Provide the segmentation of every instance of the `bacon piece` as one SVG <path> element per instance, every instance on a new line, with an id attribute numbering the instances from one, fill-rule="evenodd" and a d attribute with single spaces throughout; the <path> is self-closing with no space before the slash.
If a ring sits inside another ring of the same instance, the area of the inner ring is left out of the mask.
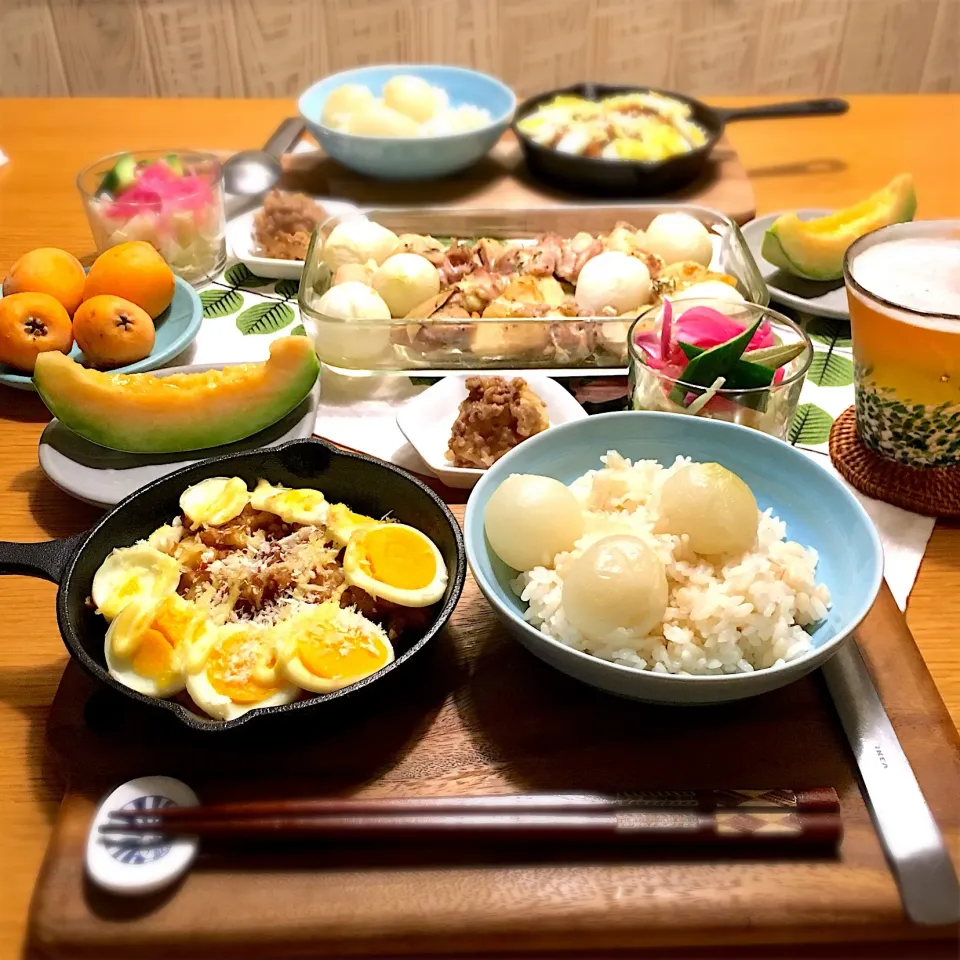
<path id="1" fill-rule="evenodd" d="M 561 252 L 554 270 L 555 275 L 560 279 L 575 284 L 585 263 L 603 251 L 603 244 L 597 237 L 585 232 L 580 232 L 574 238 L 562 241 Z"/>
<path id="2" fill-rule="evenodd" d="M 446 255 L 439 269 L 442 285 L 452 285 L 473 271 L 479 264 L 473 247 L 461 241 L 455 240 L 446 251 Z"/>

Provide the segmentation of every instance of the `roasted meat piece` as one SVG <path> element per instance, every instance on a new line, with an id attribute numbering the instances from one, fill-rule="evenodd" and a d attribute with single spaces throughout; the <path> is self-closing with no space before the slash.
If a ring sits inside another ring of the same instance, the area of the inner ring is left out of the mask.
<path id="1" fill-rule="evenodd" d="M 446 251 L 445 257 L 438 268 L 440 273 L 442 286 L 452 285 L 473 271 L 479 264 L 473 246 L 462 241 L 454 240 Z"/>
<path id="2" fill-rule="evenodd" d="M 262 210 L 257 213 L 254 219 L 254 239 L 262 256 L 278 259 L 304 260 L 311 235 L 317 223 L 326 216 L 325 210 L 311 198 L 301 193 L 288 193 L 278 190 L 272 190 L 265 196 Z"/>
<path id="3" fill-rule="evenodd" d="M 541 236 L 535 245 L 528 247 L 519 247 L 517 253 L 517 268 L 520 273 L 543 277 L 550 276 L 554 274 L 561 256 L 563 239 L 557 234 L 549 233 Z"/>
<path id="4" fill-rule="evenodd" d="M 603 251 L 603 244 L 597 237 L 585 232 L 580 232 L 571 239 L 562 241 L 560 256 L 557 261 L 554 272 L 559 279 L 575 284 L 585 263 Z"/>
<path id="5" fill-rule="evenodd" d="M 368 619 L 379 624 L 387 633 L 392 642 L 409 630 L 423 633 L 429 626 L 432 620 L 432 607 L 416 608 L 404 607 L 373 596 L 356 586 L 348 586 L 341 595 L 339 601 L 341 608 L 353 608 Z"/>
<path id="6" fill-rule="evenodd" d="M 466 379 L 467 397 L 461 402 L 458 416 L 453 426 L 446 456 L 455 466 L 486 469 L 517 444 L 543 430 L 550 424 L 544 403 L 522 378 L 515 378 L 509 381 L 499 376 L 484 377 L 474 376 Z"/>

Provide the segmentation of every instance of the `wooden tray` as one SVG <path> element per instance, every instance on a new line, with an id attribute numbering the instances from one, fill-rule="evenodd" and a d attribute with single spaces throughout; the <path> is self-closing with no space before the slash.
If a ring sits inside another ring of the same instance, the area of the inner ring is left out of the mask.
<path id="1" fill-rule="evenodd" d="M 609 202 L 601 198 L 577 195 L 543 185 L 528 176 L 517 141 L 512 133 L 507 133 L 487 158 L 462 173 L 441 180 L 408 184 L 377 181 L 353 172 L 333 161 L 320 151 L 288 155 L 284 159 L 286 175 L 283 186 L 321 196 L 330 196 L 367 205 L 387 205 L 450 204 L 469 207 L 537 207 L 574 202 Z M 730 142 L 724 137 L 717 145 L 703 175 L 687 188 L 664 197 L 626 198 L 636 202 L 670 200 L 695 204 L 719 210 L 740 224 L 753 219 L 757 211 L 752 186 L 737 154 Z"/>
<path id="2" fill-rule="evenodd" d="M 52 708 L 48 737 L 71 781 L 32 902 L 30 949 L 49 957 L 256 958 L 550 951 L 598 952 L 626 948 L 666 948 L 850 941 L 910 941 L 909 956 L 950 954 L 957 930 L 914 927 L 904 919 L 897 891 L 858 789 L 851 756 L 819 673 L 765 697 L 715 708 L 645 706 L 591 690 L 542 664 L 505 635 L 471 579 L 449 628 L 412 666 L 389 677 L 369 695 L 295 722 L 253 723 L 230 736 L 191 734 L 172 718 L 139 709 L 94 686 L 75 664 L 68 667 Z M 289 856 L 230 855 L 206 849 L 191 874 L 172 892 L 142 901 L 111 899 L 83 881 L 83 846 L 95 801 L 117 782 L 152 773 L 183 777 L 206 800 L 348 791 L 366 795 L 423 795 L 575 789 L 615 790 L 835 785 L 841 795 L 846 836 L 838 859 L 779 862 L 535 858 L 521 849 L 450 850 L 427 861 L 420 850 L 371 853 L 314 850 Z M 895 602 L 885 588 L 857 637 L 910 761 L 953 852 L 960 853 L 960 752 L 957 735 Z"/>

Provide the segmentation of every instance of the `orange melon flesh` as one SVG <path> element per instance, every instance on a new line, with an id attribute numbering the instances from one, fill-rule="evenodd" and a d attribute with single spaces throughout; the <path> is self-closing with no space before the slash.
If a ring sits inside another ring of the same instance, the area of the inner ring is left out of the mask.
<path id="1" fill-rule="evenodd" d="M 284 418 L 308 396 L 318 378 L 319 364 L 309 337 L 291 335 L 272 342 L 268 361 L 230 366 L 220 370 L 159 376 L 152 374 L 110 374 L 84 368 L 66 355 L 52 351 L 40 355 L 32 379 L 47 408 L 65 425 L 89 441 L 116 450 L 134 453 L 169 453 L 190 451 L 225 445 L 250 436 Z"/>
<path id="2" fill-rule="evenodd" d="M 859 203 L 826 216 L 802 222 L 796 213 L 786 213 L 777 218 L 766 232 L 762 241 L 761 252 L 764 259 L 783 270 L 801 277 L 825 281 L 840 280 L 843 275 L 843 261 L 847 248 L 857 239 L 867 233 L 890 224 L 912 220 L 916 210 L 916 198 L 912 175 L 904 174 L 895 178 L 884 188 Z"/>

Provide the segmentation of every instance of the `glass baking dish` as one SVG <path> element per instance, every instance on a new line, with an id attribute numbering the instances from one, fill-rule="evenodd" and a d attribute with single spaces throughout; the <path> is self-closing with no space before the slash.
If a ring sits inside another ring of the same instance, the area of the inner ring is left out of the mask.
<path id="1" fill-rule="evenodd" d="M 537 369 L 625 373 L 627 365 L 627 336 L 633 317 L 456 318 L 369 320 L 345 320 L 324 315 L 316 307 L 332 283 L 332 273 L 321 255 L 327 236 L 343 218 L 330 218 L 313 232 L 299 288 L 299 305 L 304 322 L 312 332 L 320 360 L 335 369 L 403 372 Z M 539 208 L 369 208 L 357 213 L 399 234 L 410 233 L 474 241 L 482 237 L 532 240 L 549 231 L 569 238 L 580 232 L 609 233 L 620 220 L 645 230 L 653 218 L 661 213 L 684 212 L 698 219 L 712 234 L 714 255 L 710 268 L 734 276 L 739 292 L 748 300 L 765 306 L 770 299 L 762 277 L 737 225 L 721 212 L 693 205 L 663 203 L 562 205 Z"/>

